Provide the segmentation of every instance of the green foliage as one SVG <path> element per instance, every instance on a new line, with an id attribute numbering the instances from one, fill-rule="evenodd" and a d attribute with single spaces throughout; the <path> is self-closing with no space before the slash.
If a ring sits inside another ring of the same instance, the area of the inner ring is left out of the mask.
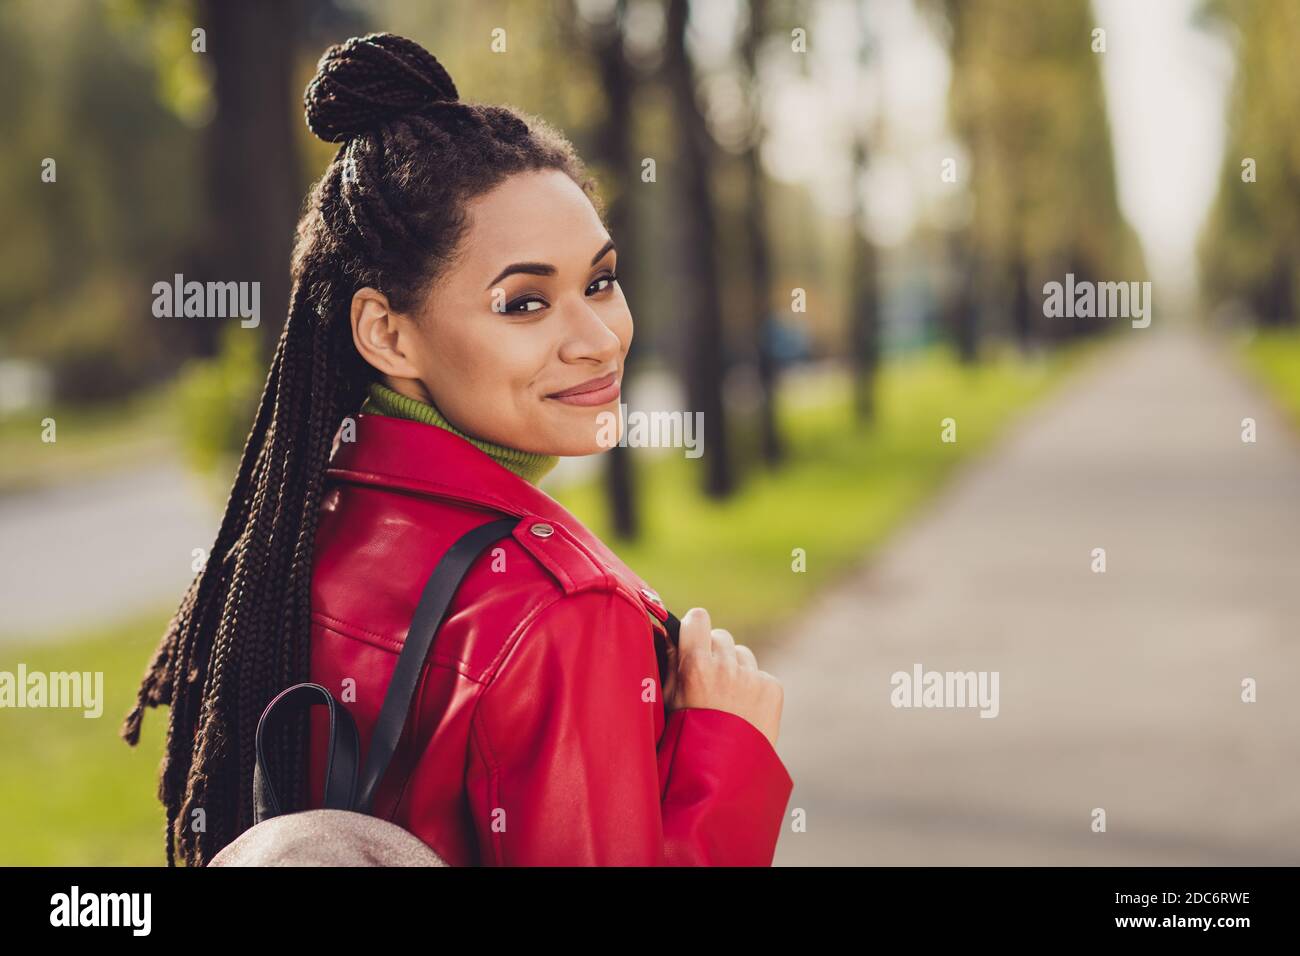
<path id="1" fill-rule="evenodd" d="M 1204 5 L 1203 18 L 1227 29 L 1236 41 L 1237 75 L 1228 103 L 1228 126 L 1218 195 L 1201 237 L 1199 253 L 1205 289 L 1211 300 L 1241 299 L 1263 323 L 1292 323 L 1300 296 L 1300 88 L 1294 80 L 1295 49 L 1300 42 L 1300 6 L 1293 4 L 1264 4 L 1246 0 L 1215 0 Z M 1242 161 L 1248 158 L 1255 162 L 1255 182 L 1243 181 Z"/>
<path id="2" fill-rule="evenodd" d="M 266 375 L 258 335 L 234 323 L 225 327 L 218 356 L 209 360 L 193 359 L 184 366 L 175 383 L 175 402 L 184 451 L 188 460 L 197 468 L 210 474 L 241 452 L 252 424 Z"/>
<path id="3" fill-rule="evenodd" d="M 162 376 L 174 364 L 175 344 L 186 337 L 180 326 L 161 327 L 149 309 L 151 284 L 175 271 L 177 250 L 191 250 L 204 223 L 198 218 L 195 170 L 200 168 L 198 135 L 156 96 L 161 82 L 151 49 L 135 31 L 118 29 L 116 6 L 60 0 L 41 3 L 0 4 L 0 85 L 10 92 L 10 108 L 0 111 L 0 208 L 5 209 L 6 227 L 0 238 L 0 345 L 8 352 L 47 362 L 54 373 L 60 398 L 87 400 L 115 397 Z M 56 181 L 42 182 L 43 161 L 55 160 Z"/>
<path id="4" fill-rule="evenodd" d="M 1088 0 L 1027 4 L 1020 0 L 923 0 L 921 8 L 941 21 L 953 62 L 948 106 L 952 125 L 970 153 L 970 188 L 974 198 L 974 214 L 968 237 L 982 264 L 988 297 L 995 303 L 1008 301 L 1012 270 L 1023 264 L 1032 290 L 1047 276 L 1059 278 L 1068 270 L 1088 276 L 1137 279 L 1146 273 L 1139 242 L 1119 209 L 1110 132 L 1100 66 L 1102 55 L 1092 50 L 1094 22 Z"/>
<path id="5" fill-rule="evenodd" d="M 1240 354 L 1247 367 L 1274 396 L 1283 407 L 1295 426 L 1300 427 L 1300 334 L 1292 331 L 1266 330 L 1253 334 L 1240 350 Z"/>

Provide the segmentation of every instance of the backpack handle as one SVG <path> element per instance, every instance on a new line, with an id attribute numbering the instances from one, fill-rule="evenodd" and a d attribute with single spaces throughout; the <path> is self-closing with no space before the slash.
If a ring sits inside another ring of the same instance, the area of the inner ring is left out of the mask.
<path id="1" fill-rule="evenodd" d="M 276 796 L 267 768 L 263 737 L 276 724 L 277 715 L 298 711 L 305 706 L 322 705 L 327 707 L 329 714 L 329 739 L 324 796 L 324 807 L 334 809 L 351 809 L 354 803 L 360 750 L 358 731 L 351 713 L 336 700 L 329 690 L 317 683 L 306 682 L 293 685 L 281 692 L 267 704 L 258 722 L 255 739 L 256 759 L 253 781 L 254 824 L 284 812 Z"/>

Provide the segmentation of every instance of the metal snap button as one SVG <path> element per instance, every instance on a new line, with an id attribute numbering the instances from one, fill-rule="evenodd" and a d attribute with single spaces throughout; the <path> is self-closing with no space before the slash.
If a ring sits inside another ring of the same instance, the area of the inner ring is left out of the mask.
<path id="1" fill-rule="evenodd" d="M 657 605 L 662 606 L 662 601 L 657 593 L 648 588 L 642 587 L 640 590 L 641 594 Z"/>
<path id="2" fill-rule="evenodd" d="M 554 532 L 554 528 L 548 523 L 541 522 L 531 525 L 530 530 L 533 535 L 539 537 L 550 537 Z"/>

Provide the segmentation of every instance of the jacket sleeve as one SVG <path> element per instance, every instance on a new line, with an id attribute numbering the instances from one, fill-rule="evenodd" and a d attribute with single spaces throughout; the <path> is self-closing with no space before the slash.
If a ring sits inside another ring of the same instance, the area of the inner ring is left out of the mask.
<path id="1" fill-rule="evenodd" d="M 770 865 L 794 783 L 767 738 L 744 718 L 720 710 L 693 708 L 669 712 L 657 740 L 655 713 L 663 708 L 653 643 L 643 609 L 614 591 L 586 591 L 562 597 L 544 609 L 527 625 L 477 704 L 466 787 L 484 865 Z"/>

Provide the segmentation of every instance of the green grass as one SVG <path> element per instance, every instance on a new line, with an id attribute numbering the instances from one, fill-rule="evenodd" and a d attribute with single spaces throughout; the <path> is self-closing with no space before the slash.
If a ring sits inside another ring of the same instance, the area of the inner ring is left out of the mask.
<path id="1" fill-rule="evenodd" d="M 169 454 L 178 445 L 177 418 L 165 391 L 155 390 L 124 400 L 92 406 L 51 406 L 0 417 L 0 493 L 10 493 L 84 479 L 88 473 L 97 473 Z M 46 418 L 54 419 L 54 442 L 44 440 Z"/>
<path id="2" fill-rule="evenodd" d="M 138 747 L 129 747 L 117 734 L 123 718 L 133 704 L 139 681 L 169 617 L 170 609 L 133 618 L 96 633 L 57 643 L 0 646 L 0 669 L 15 673 L 21 661 L 29 672 L 102 671 L 104 704 L 101 716 L 87 719 L 79 709 L 7 709 L 0 716 L 0 836 L 0 865 L 147 865 L 164 863 L 165 814 L 155 794 L 167 716 L 166 709 L 147 711 Z"/>
<path id="3" fill-rule="evenodd" d="M 888 364 L 881 377 L 878 424 L 861 432 L 852 428 L 847 383 L 833 383 L 828 393 L 781 407 L 782 428 L 789 441 L 789 460 L 779 471 L 749 473 L 740 493 L 724 504 L 708 503 L 697 491 L 703 461 L 672 453 L 638 466 L 646 537 L 636 544 L 609 543 L 681 614 L 696 603 L 709 609 L 715 626 L 729 628 L 741 642 L 755 645 L 807 606 L 817 589 L 880 546 L 892 529 L 917 510 L 958 463 L 985 448 L 1008 423 L 1092 349 L 1035 363 L 1008 356 L 965 370 L 938 350 Z M 0 646 L 0 669 L 14 671 L 21 660 L 30 671 L 103 671 L 106 702 L 100 719 L 85 719 L 78 711 L 10 710 L 0 720 L 0 864 L 162 864 L 164 815 L 155 795 L 167 710 L 147 711 L 140 746 L 131 749 L 116 735 L 172 607 L 96 631 L 50 642 Z M 562 490 L 557 496 L 599 534 L 606 537 L 604 504 L 598 481 Z M 949 416 L 957 421 L 957 443 L 940 442 L 940 421 Z M 806 551 L 807 573 L 792 572 L 792 548 Z"/>
<path id="4" fill-rule="evenodd" d="M 1300 333 L 1293 331 L 1261 331 L 1250 337 L 1241 347 L 1239 353 L 1247 368 L 1281 404 L 1293 423 L 1300 427 Z"/>

